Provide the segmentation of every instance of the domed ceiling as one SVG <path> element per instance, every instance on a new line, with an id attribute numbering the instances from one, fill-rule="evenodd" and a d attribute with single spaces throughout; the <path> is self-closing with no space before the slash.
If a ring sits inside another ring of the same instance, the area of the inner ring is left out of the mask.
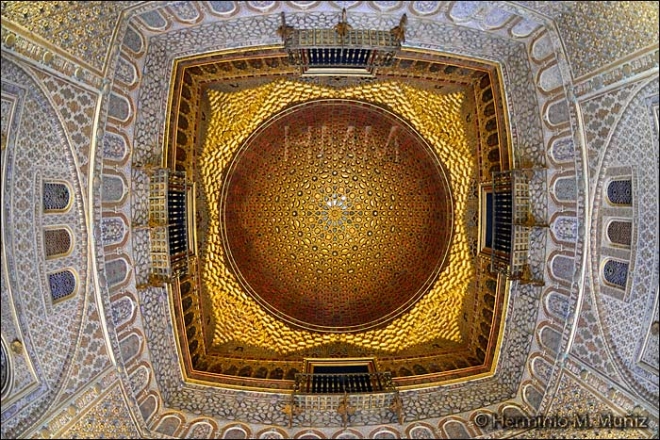
<path id="1" fill-rule="evenodd" d="M 452 203 L 445 174 L 436 157 L 422 138 L 401 119 L 378 107 L 357 101 L 323 100 L 295 106 L 269 120 L 249 138 L 230 167 L 223 188 L 222 213 L 224 242 L 228 259 L 243 285 L 258 302 L 273 314 L 291 323 L 311 330 L 340 332 L 366 329 L 388 321 L 405 311 L 434 283 L 449 246 L 452 222 Z"/>
<path id="2" fill-rule="evenodd" d="M 594 435 L 640 437 L 657 436 L 657 373 L 646 370 L 658 340 L 646 326 L 657 319 L 657 231 L 654 213 L 657 173 L 648 159 L 657 151 L 658 2 L 289 2 L 70 2 L 2 2 L 3 118 L 7 105 L 18 119 L 3 125 L 3 192 L 7 196 L 3 248 L 3 313 L 3 353 L 8 355 L 10 401 L 3 399 L 2 437 L 362 438 L 554 437 Z M 372 328 L 324 332 L 292 324 L 267 309 L 238 278 L 223 243 L 222 196 L 232 164 L 255 131 L 284 111 L 322 99 L 360 100 L 397 116 L 421 136 L 444 166 L 453 204 L 452 237 L 436 283 L 403 313 Z M 376 78 L 302 78 L 281 48 L 282 10 L 296 29 L 336 26 L 343 6 L 348 9 L 350 25 L 357 29 L 393 29 L 405 11 L 409 17 L 405 46 L 390 68 L 378 70 Z M 548 283 L 543 290 L 519 280 L 508 284 L 492 277 L 478 226 L 492 170 L 546 166 L 547 176 L 533 193 L 535 218 L 546 220 L 550 229 L 530 237 L 530 269 Z M 397 426 L 392 411 L 351 415 L 352 431 L 338 414 L 308 412 L 292 418 L 293 379 L 308 357 L 374 357 L 380 371 L 391 372 L 404 403 L 405 425 Z M 185 172 L 195 225 L 187 274 L 165 287 L 153 285 L 149 189 L 154 167 Z M 63 221 L 86 252 L 60 259 L 84 277 L 74 298 L 50 307 L 47 276 L 58 260 L 41 261 L 44 225 L 38 208 L 40 179 L 50 176 L 73 183 L 77 205 Z M 652 418 L 654 431 L 617 429 L 518 431 L 476 421 L 523 415 L 639 414 L 639 407 Z M 603 243 L 608 214 L 623 212 L 633 224 L 629 256 L 632 269 L 624 299 L 610 295 L 601 276 L 605 257 L 619 258 L 627 251 Z M 633 180 L 633 209 L 607 206 L 605 187 L 624 166 Z M 16 337 L 23 350 L 4 343 Z"/>
<path id="3" fill-rule="evenodd" d="M 177 62 L 170 115 L 168 164 L 195 182 L 197 260 L 191 277 L 184 279 L 174 293 L 180 304 L 175 310 L 186 371 L 190 378 L 258 388 L 290 388 L 295 373 L 302 371 L 304 358 L 377 357 L 379 369 L 391 372 L 400 385 L 434 382 L 490 372 L 495 357 L 505 289 L 489 271 L 489 258 L 479 258 L 479 182 L 488 180 L 492 171 L 508 167 L 508 154 L 496 68 L 468 60 L 421 53 L 401 53 L 392 67 L 380 69 L 378 78 L 301 77 L 281 49 L 214 54 Z"/>

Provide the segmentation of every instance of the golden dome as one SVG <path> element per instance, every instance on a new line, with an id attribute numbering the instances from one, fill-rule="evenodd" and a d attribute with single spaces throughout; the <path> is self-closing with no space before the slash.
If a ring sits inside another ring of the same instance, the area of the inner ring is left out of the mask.
<path id="1" fill-rule="evenodd" d="M 418 300 L 436 280 L 450 244 L 452 227 L 452 202 L 446 175 L 436 156 L 419 134 L 399 117 L 373 104 L 341 99 L 327 99 L 294 106 L 269 119 L 246 140 L 226 174 L 221 205 L 223 220 L 223 242 L 231 267 L 246 290 L 268 311 L 294 325 L 316 331 L 344 332 L 362 330 L 387 322 L 403 312 Z"/>

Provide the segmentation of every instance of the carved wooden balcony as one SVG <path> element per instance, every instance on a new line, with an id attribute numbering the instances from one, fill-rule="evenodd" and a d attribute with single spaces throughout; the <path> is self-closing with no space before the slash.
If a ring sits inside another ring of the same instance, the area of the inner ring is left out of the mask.
<path id="1" fill-rule="evenodd" d="M 294 418 L 302 419 L 305 413 L 334 412 L 340 416 L 345 427 L 349 424 L 351 416 L 359 412 L 372 412 L 386 409 L 394 413 L 399 423 L 404 423 L 403 407 L 399 393 L 394 384 L 390 372 L 327 374 L 302 373 L 296 374 L 291 403 L 285 409 L 292 427 Z"/>
<path id="2" fill-rule="evenodd" d="M 326 29 L 297 29 L 286 24 L 284 13 L 282 13 L 282 24 L 278 31 L 283 40 L 285 48 L 289 55 L 289 63 L 300 67 L 302 76 L 374 76 L 378 67 L 390 66 L 393 62 L 395 56 L 405 38 L 406 15 L 404 14 L 399 25 L 391 30 L 368 30 L 354 29 L 348 24 L 345 8 L 342 13 L 342 18 L 334 28 Z"/>

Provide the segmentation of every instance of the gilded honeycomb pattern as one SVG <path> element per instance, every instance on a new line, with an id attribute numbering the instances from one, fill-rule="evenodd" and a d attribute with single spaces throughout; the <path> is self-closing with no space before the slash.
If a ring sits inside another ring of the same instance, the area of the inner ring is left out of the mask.
<path id="1" fill-rule="evenodd" d="M 475 310 L 481 310 L 483 301 L 468 292 L 464 297 L 459 325 L 462 343 L 449 341 L 440 336 L 395 352 L 381 351 L 380 347 L 359 345 L 337 341 L 299 348 L 285 361 L 279 352 L 266 345 L 250 343 L 244 339 L 235 340 L 230 338 L 221 343 L 207 346 L 205 334 L 215 326 L 210 303 L 205 292 L 198 300 L 196 294 L 191 296 L 182 295 L 183 310 L 178 317 L 182 337 L 187 334 L 188 353 L 194 369 L 187 372 L 196 377 L 200 371 L 223 375 L 222 381 L 238 384 L 253 383 L 245 378 L 269 379 L 267 387 L 278 388 L 282 386 L 281 380 L 302 368 L 302 357 L 377 356 L 385 361 L 381 366 L 402 381 L 418 383 L 414 375 L 432 373 L 435 380 L 451 379 L 477 373 L 475 369 L 489 371 L 491 347 L 487 343 L 491 321 L 499 320 L 498 314 L 486 310 L 487 316 L 480 316 L 486 323 L 474 324 Z M 266 50 L 252 53 L 259 58 L 244 59 L 245 54 L 210 57 L 211 63 L 200 64 L 200 59 L 185 60 L 179 64 L 176 82 L 182 85 L 181 94 L 174 99 L 170 121 L 172 137 L 168 136 L 169 148 L 167 162 L 170 167 L 190 173 L 196 181 L 200 181 L 196 159 L 204 155 L 201 146 L 193 145 L 205 134 L 211 112 L 207 100 L 202 98 L 207 87 L 224 92 L 232 92 L 260 86 L 279 77 L 291 75 L 290 68 L 279 54 Z M 460 106 L 467 128 L 466 139 L 475 151 L 469 156 L 479 158 L 479 168 L 488 171 L 495 161 L 507 163 L 506 149 L 502 157 L 490 158 L 492 150 L 501 146 L 486 143 L 499 128 L 494 117 L 501 118 L 502 105 L 493 105 L 493 95 L 498 100 L 497 73 L 487 66 L 470 60 L 407 53 L 410 58 L 397 59 L 394 66 L 381 72 L 382 77 L 376 80 L 328 78 L 322 82 L 316 78 L 302 78 L 298 81 L 322 87 L 347 88 L 406 78 L 406 85 L 440 94 L 464 91 L 466 97 Z M 477 255 L 477 193 L 471 188 L 465 214 L 472 258 Z M 207 244 L 208 202 L 204 191 L 198 191 L 196 221 L 198 242 L 203 249 Z M 254 317 L 246 316 L 248 327 L 262 329 L 263 325 Z M 417 357 L 424 356 L 414 362 L 405 360 L 409 356 Z M 436 319 L 442 315 L 434 310 L 431 314 Z M 471 186 L 475 186 L 478 179 L 472 179 Z M 440 133 L 441 137 L 449 138 L 447 133 Z M 204 372 L 199 378 L 208 379 Z M 458 370 L 470 366 L 469 370 Z"/>
<path id="2" fill-rule="evenodd" d="M 291 387 L 285 380 L 291 380 L 297 372 L 303 371 L 303 357 L 325 358 L 332 357 L 369 357 L 375 354 L 373 350 L 352 347 L 345 344 L 335 343 L 296 352 L 295 356 L 283 358 L 262 348 L 238 343 L 227 343 L 220 346 L 205 347 L 203 332 L 197 331 L 203 327 L 199 312 L 198 294 L 193 291 L 194 277 L 182 283 L 174 301 L 181 304 L 182 310 L 177 318 L 180 334 L 186 333 L 188 349 L 193 368 L 188 373 L 192 378 L 208 380 L 210 372 L 217 381 L 216 375 L 222 374 L 222 382 L 226 384 L 249 384 L 263 388 L 278 389 Z M 498 328 L 502 309 L 503 293 L 497 294 L 497 281 L 488 275 L 489 261 L 478 259 L 476 278 L 485 282 L 478 284 L 478 297 L 467 296 L 463 310 L 482 310 L 467 322 L 465 315 L 462 322 L 468 327 L 464 331 L 469 332 L 465 339 L 467 343 L 434 342 L 400 351 L 392 356 L 378 356 L 379 371 L 389 371 L 396 379 L 399 386 L 438 381 L 452 380 L 489 371 L 496 347 L 495 336 L 491 337 L 492 327 Z M 428 375 L 421 378 L 416 375 Z"/>
<path id="3" fill-rule="evenodd" d="M 206 144 L 199 160 L 200 173 L 209 206 L 217 206 L 222 189 L 218 173 L 226 168 L 246 138 L 246 133 L 251 133 L 272 115 L 293 103 L 322 98 L 356 99 L 387 106 L 406 120 L 426 139 L 441 162 L 447 165 L 456 221 L 448 261 L 441 278 L 410 311 L 381 328 L 357 333 L 321 333 L 297 329 L 270 315 L 244 291 L 226 263 L 221 236 L 221 221 L 218 214 L 211 211 L 201 270 L 206 292 L 212 295 L 215 328 L 213 344 L 218 345 L 231 341 L 246 346 L 262 346 L 280 355 L 294 353 L 339 342 L 355 347 L 383 353 L 395 353 L 406 348 L 433 340 L 462 341 L 458 317 L 475 271 L 471 261 L 465 219 L 470 180 L 477 177 L 473 150 L 465 140 L 465 128 L 461 114 L 461 106 L 466 97 L 460 92 L 443 94 L 419 89 L 394 81 L 338 90 L 285 80 L 280 80 L 264 86 L 233 93 L 208 92 L 214 114 L 207 132 Z"/>
<path id="4" fill-rule="evenodd" d="M 225 182 L 225 197 L 222 210 L 226 249 L 235 270 L 258 301 L 273 313 L 296 325 L 319 331 L 352 331 L 372 327 L 403 312 L 426 291 L 435 278 L 448 249 L 451 227 L 451 200 L 444 173 L 421 138 L 394 115 L 362 102 L 341 100 L 323 100 L 297 106 L 270 120 L 252 136 L 235 161 Z"/>

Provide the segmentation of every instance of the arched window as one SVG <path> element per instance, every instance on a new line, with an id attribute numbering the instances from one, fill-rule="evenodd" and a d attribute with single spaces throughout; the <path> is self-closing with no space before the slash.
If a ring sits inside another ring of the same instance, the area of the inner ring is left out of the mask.
<path id="1" fill-rule="evenodd" d="M 43 204 L 44 212 L 57 212 L 67 210 L 70 204 L 70 192 L 67 185 L 60 183 L 44 183 L 43 188 Z"/>
<path id="2" fill-rule="evenodd" d="M 490 292 L 495 293 L 497 288 L 497 281 L 493 279 L 486 279 L 485 284 L 486 289 Z"/>
<path id="3" fill-rule="evenodd" d="M 485 127 L 486 131 L 491 132 L 489 131 L 493 131 L 497 129 L 497 123 L 496 118 L 491 118 L 493 119 L 488 120 Z"/>
<path id="4" fill-rule="evenodd" d="M 47 259 L 54 258 L 68 254 L 71 250 L 72 244 L 71 236 L 68 230 L 61 228 L 60 229 L 44 230 L 44 246 L 46 257 Z"/>
<path id="5" fill-rule="evenodd" d="M 498 145 L 499 140 L 497 131 L 494 133 L 488 136 L 487 140 L 487 144 L 490 148 L 491 147 Z"/>
<path id="6" fill-rule="evenodd" d="M 444 424 L 443 428 L 448 438 L 459 439 L 467 439 L 471 438 L 471 436 L 463 424 L 458 421 L 452 420 Z"/>
<path id="7" fill-rule="evenodd" d="M 180 291 L 182 296 L 187 294 L 190 293 L 192 286 L 191 282 L 189 280 L 184 282 L 180 285 Z"/>
<path id="8" fill-rule="evenodd" d="M 192 353 L 194 353 L 196 349 L 197 349 L 199 344 L 197 340 L 193 340 L 189 345 L 189 351 Z"/>
<path id="9" fill-rule="evenodd" d="M 269 377 L 271 379 L 280 380 L 283 378 L 284 374 L 283 370 L 281 368 L 277 368 L 271 371 L 270 370 Z"/>
<path id="10" fill-rule="evenodd" d="M 627 281 L 628 269 L 628 263 L 614 260 L 608 260 L 604 266 L 604 278 L 606 282 L 612 285 L 621 289 L 625 289 Z"/>
<path id="11" fill-rule="evenodd" d="M 3 398 L 8 394 L 9 386 L 11 382 L 11 374 L 12 374 L 9 356 L 9 354 L 6 350 L 4 340 L 2 340 L 1 345 L 1 394 Z"/>
<path id="12" fill-rule="evenodd" d="M 76 287 L 76 278 L 71 270 L 65 270 L 48 275 L 48 279 L 52 298 L 54 302 L 72 295 L 75 291 Z"/>
<path id="13" fill-rule="evenodd" d="M 258 368 L 254 375 L 255 378 L 266 378 L 268 374 L 268 370 L 264 367 L 259 367 L 261 368 Z"/>
<path id="14" fill-rule="evenodd" d="M 295 375 L 300 372 L 297 369 L 293 368 L 286 373 L 285 380 L 295 380 Z"/>
<path id="15" fill-rule="evenodd" d="M 421 366 L 423 365 L 415 364 L 413 367 L 413 371 L 414 371 L 416 375 L 421 375 L 428 374 L 428 372 L 425 367 Z"/>
<path id="16" fill-rule="evenodd" d="M 500 153 L 498 148 L 496 148 L 491 150 L 490 150 L 488 154 L 488 160 L 491 162 L 499 162 L 500 158 Z"/>
<path id="17" fill-rule="evenodd" d="M 493 98 L 493 96 L 492 89 L 488 88 L 482 94 L 482 102 L 486 103 L 491 101 Z"/>
<path id="18" fill-rule="evenodd" d="M 630 179 L 625 180 L 614 180 L 610 182 L 607 188 L 607 195 L 610 203 L 617 205 L 625 205 L 632 206 L 632 184 Z"/>
<path id="19" fill-rule="evenodd" d="M 563 177 L 557 179 L 554 184 L 554 194 L 557 200 L 561 202 L 569 202 L 577 200 L 577 189 L 576 182 L 574 178 L 567 177 Z"/>
<path id="20" fill-rule="evenodd" d="M 251 377 L 252 375 L 252 368 L 249 366 L 244 366 L 243 369 L 242 367 L 238 373 L 238 376 L 245 377 Z"/>
<path id="21" fill-rule="evenodd" d="M 627 246 L 631 246 L 632 222 L 628 221 L 613 221 L 609 223 L 607 230 L 607 234 L 608 238 L 612 243 Z"/>

